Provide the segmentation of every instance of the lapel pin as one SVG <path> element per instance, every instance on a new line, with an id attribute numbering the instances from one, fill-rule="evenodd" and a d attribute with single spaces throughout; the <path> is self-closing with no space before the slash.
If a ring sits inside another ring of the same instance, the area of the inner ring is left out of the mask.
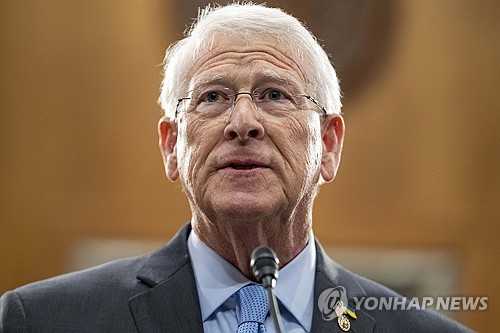
<path id="1" fill-rule="evenodd" d="M 351 326 L 350 324 L 350 320 L 348 319 L 346 315 L 342 314 L 342 315 L 338 317 L 338 324 L 341 330 L 345 332 L 349 331 Z"/>
<path id="2" fill-rule="evenodd" d="M 337 321 L 339 326 L 342 331 L 346 332 L 350 330 L 351 325 L 348 316 L 352 318 L 353 319 L 357 319 L 357 316 L 355 312 L 354 308 L 347 306 L 346 307 L 340 299 L 335 305 L 333 309 L 337 315 L 338 317 Z"/>
<path id="3" fill-rule="evenodd" d="M 347 307 L 345 309 L 344 313 L 345 313 L 351 317 L 353 319 L 357 319 L 357 316 L 355 312 L 355 309 L 351 307 L 348 304 Z"/>

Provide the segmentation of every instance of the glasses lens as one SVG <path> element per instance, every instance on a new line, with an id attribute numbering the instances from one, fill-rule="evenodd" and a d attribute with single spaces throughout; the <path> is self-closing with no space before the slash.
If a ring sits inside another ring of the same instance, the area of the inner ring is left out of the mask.
<path id="1" fill-rule="evenodd" d="M 246 95 L 251 98 L 255 107 L 264 112 L 270 115 L 281 116 L 286 116 L 295 111 L 311 108 L 310 101 L 319 106 L 314 99 L 307 95 L 299 94 L 293 86 L 281 85 L 280 87 L 270 86 L 256 89 L 252 92 L 244 92 L 234 93 L 231 89 L 223 87 L 205 87 L 202 89 L 196 89 L 191 92 L 190 97 L 179 100 L 178 108 L 178 112 L 196 112 L 214 117 L 224 113 L 236 106 L 240 99 L 239 95 Z"/>
<path id="2" fill-rule="evenodd" d="M 220 88 L 216 89 L 212 88 L 213 89 L 194 90 L 190 99 L 189 100 L 189 104 L 186 111 L 188 112 L 195 111 L 202 113 L 211 115 L 215 115 L 223 113 L 230 108 L 232 103 L 233 95 L 229 89 L 225 88 Z"/>
<path id="3" fill-rule="evenodd" d="M 258 108 L 271 115 L 286 115 L 297 110 L 303 109 L 304 105 L 304 101 L 291 87 L 283 86 L 279 88 L 272 87 L 258 91 L 254 96 L 254 100 Z"/>

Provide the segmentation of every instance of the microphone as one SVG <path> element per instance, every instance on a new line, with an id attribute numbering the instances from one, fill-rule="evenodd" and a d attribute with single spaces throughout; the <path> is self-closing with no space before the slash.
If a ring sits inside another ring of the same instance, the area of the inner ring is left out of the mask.
<path id="1" fill-rule="evenodd" d="M 270 248 L 266 247 L 258 247 L 252 252 L 251 256 L 250 267 L 251 265 L 252 272 L 258 283 L 260 283 L 266 288 L 270 287 L 274 288 L 276 284 L 276 281 L 279 275 L 278 270 L 279 264 L 279 260 L 276 255 L 274 251 Z"/>
<path id="2" fill-rule="evenodd" d="M 279 275 L 278 269 L 279 267 L 279 260 L 276 255 L 276 254 L 271 248 L 265 247 L 258 247 L 252 251 L 250 265 L 253 274 L 257 282 L 263 285 L 267 291 L 270 307 L 271 316 L 273 319 L 276 333 L 280 333 L 284 332 L 283 326 L 278 304 L 275 296 L 273 290 L 276 284 L 277 279 Z"/>

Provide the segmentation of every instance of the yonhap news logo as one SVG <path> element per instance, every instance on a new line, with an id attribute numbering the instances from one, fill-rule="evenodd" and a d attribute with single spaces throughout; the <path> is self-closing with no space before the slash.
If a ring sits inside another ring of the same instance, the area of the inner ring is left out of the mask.
<path id="1" fill-rule="evenodd" d="M 347 295 L 345 288 L 340 286 L 333 288 L 329 288 L 323 291 L 320 295 L 318 301 L 318 306 L 324 320 L 330 321 L 342 315 L 338 310 L 342 308 L 348 304 Z M 339 303 L 341 306 L 337 306 Z"/>
<path id="2" fill-rule="evenodd" d="M 345 287 L 339 286 L 338 287 L 326 289 L 320 295 L 318 301 L 318 307 L 324 320 L 329 321 L 337 318 L 341 319 L 347 315 L 356 320 L 356 311 L 360 310 L 371 311 L 406 311 L 431 309 L 439 311 L 483 311 L 488 309 L 489 298 L 486 296 L 447 296 L 425 297 L 416 297 L 408 298 L 401 296 L 381 296 L 377 297 L 371 296 L 352 297 L 349 305 Z"/>
<path id="3" fill-rule="evenodd" d="M 416 297 L 408 298 L 401 296 L 395 296 L 393 297 L 353 297 L 353 305 L 356 310 L 365 310 L 369 311 L 376 310 L 382 311 L 383 310 L 404 311 L 433 309 L 439 311 L 485 311 L 488 307 L 488 297 L 484 296 L 477 297 L 473 296 L 449 296 L 427 297 Z"/>

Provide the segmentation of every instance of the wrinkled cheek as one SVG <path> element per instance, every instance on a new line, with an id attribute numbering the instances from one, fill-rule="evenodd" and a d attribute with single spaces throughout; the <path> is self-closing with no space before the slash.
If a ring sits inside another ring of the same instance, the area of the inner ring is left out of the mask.
<path id="1" fill-rule="evenodd" d="M 302 136 L 300 139 L 304 146 L 304 151 L 306 155 L 303 161 L 306 161 L 306 165 L 309 170 L 316 168 L 321 164 L 322 152 L 322 142 L 320 122 L 318 118 L 314 116 L 308 119 L 305 126 L 301 132 Z"/>
<path id="2" fill-rule="evenodd" d="M 322 144 L 321 131 L 318 123 L 313 125 L 309 127 L 307 133 L 308 134 L 304 141 L 305 145 L 304 150 L 306 155 L 304 159 L 305 163 L 306 173 L 306 178 L 313 184 L 319 180 L 319 177 L 322 159 L 322 152 L 323 148 Z"/>
<path id="3" fill-rule="evenodd" d="M 321 165 L 323 149 L 321 134 L 322 133 L 318 130 L 314 129 L 315 130 L 312 130 L 309 136 L 308 149 L 309 163 L 311 167 L 315 166 L 317 169 Z"/>
<path id="4" fill-rule="evenodd" d="M 194 159 L 194 146 L 188 139 L 189 135 L 186 135 L 186 130 L 185 125 L 179 129 L 177 144 L 177 162 L 179 173 L 180 179 L 185 189 L 188 190 L 192 185 L 192 177 L 191 173 L 193 172 L 192 164 Z"/>
<path id="5" fill-rule="evenodd" d="M 299 156 L 301 162 L 305 164 L 303 165 L 304 169 L 304 179 L 306 179 L 308 183 L 313 182 L 317 177 L 319 175 L 321 163 L 321 144 L 319 144 L 315 141 L 309 140 L 305 146 L 303 150 L 305 156 Z"/>
<path id="6" fill-rule="evenodd" d="M 204 183 L 203 166 L 206 161 L 206 157 L 204 153 L 206 150 L 206 142 L 203 141 L 200 136 L 196 136 L 195 131 L 190 131 L 185 134 L 179 136 L 177 157 L 178 159 L 179 174 L 181 178 L 181 182 L 187 195 L 193 199 L 196 199 L 195 195 L 202 195 L 203 189 L 203 185 L 198 183 Z"/>
<path id="7" fill-rule="evenodd" d="M 188 186 L 189 178 L 189 164 L 191 152 L 190 152 L 185 144 L 179 144 L 178 142 L 177 149 L 177 162 L 179 174 L 180 179 L 184 187 Z"/>

